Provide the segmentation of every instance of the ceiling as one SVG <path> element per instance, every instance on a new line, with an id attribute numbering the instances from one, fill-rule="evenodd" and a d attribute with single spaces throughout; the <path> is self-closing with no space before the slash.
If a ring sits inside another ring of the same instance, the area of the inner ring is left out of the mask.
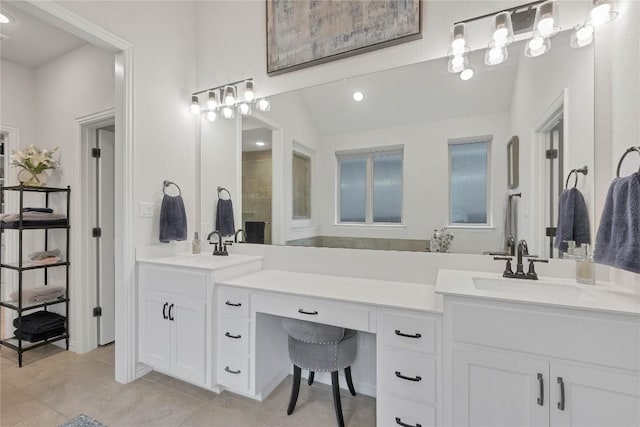
<path id="1" fill-rule="evenodd" d="M 35 17 L 14 6 L 7 1 L 2 1 L 1 10 L 12 17 L 12 22 L 5 24 L 0 24 L 0 32 L 3 36 L 0 46 L 0 55 L 1 59 L 10 61 L 27 67 L 36 68 L 58 57 L 87 44 L 86 41 Z"/>
<path id="2" fill-rule="evenodd" d="M 242 124 L 243 122 L 242 141 L 242 152 L 255 151 L 269 151 L 272 147 L 272 130 L 266 127 L 260 122 L 251 117 L 243 117 Z M 262 142 L 265 144 L 261 146 L 256 145 L 256 142 Z"/>

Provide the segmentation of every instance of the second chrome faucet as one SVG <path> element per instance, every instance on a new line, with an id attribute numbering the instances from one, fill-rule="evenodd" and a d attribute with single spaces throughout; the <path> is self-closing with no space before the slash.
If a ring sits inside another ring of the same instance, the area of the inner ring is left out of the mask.
<path id="1" fill-rule="evenodd" d="M 513 278 L 534 280 L 538 280 L 538 274 L 535 272 L 534 263 L 539 262 L 544 263 L 548 263 L 548 260 L 544 259 L 539 259 L 529 254 L 527 241 L 523 239 L 518 242 L 517 249 L 517 257 L 516 272 L 513 272 L 511 263 L 512 257 L 494 257 L 494 260 L 506 260 L 506 266 L 502 277 L 509 278 Z M 528 257 L 529 267 L 527 273 L 524 272 L 523 257 Z"/>

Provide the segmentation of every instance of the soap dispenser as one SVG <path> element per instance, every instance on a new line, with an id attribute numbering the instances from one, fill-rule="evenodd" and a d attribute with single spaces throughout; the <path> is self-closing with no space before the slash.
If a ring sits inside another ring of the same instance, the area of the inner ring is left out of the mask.
<path id="1" fill-rule="evenodd" d="M 193 241 L 192 242 L 192 254 L 200 254 L 201 252 L 201 243 L 199 239 L 198 232 L 195 232 Z"/>
<path id="2" fill-rule="evenodd" d="M 595 284 L 595 266 L 593 256 L 590 250 L 590 244 L 584 244 L 575 250 L 576 256 L 576 278 L 577 282 L 587 284 Z"/>

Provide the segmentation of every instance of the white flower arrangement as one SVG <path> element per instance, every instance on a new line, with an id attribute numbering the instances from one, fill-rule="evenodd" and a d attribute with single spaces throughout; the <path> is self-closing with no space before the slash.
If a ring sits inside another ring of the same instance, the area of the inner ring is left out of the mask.
<path id="1" fill-rule="evenodd" d="M 15 151 L 14 149 L 11 159 L 11 166 L 24 168 L 34 175 L 38 175 L 48 169 L 56 169 L 60 167 L 59 159 L 58 161 L 53 158 L 53 154 L 58 151 L 59 147 L 56 147 L 52 150 L 42 149 L 33 145 L 30 145 L 23 150 Z"/>

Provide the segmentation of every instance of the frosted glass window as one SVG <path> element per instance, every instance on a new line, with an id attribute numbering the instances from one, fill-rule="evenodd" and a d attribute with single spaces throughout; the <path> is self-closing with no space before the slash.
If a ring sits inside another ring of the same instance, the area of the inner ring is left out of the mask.
<path id="1" fill-rule="evenodd" d="M 488 224 L 488 211 L 487 207 L 488 193 L 488 158 L 489 142 L 474 142 L 470 143 L 453 144 L 449 145 L 450 163 L 450 224 Z"/>
<path id="2" fill-rule="evenodd" d="M 385 155 L 378 155 L 373 157 L 373 222 L 377 222 L 400 223 L 402 214 L 402 154 L 389 154 Z"/>
<path id="3" fill-rule="evenodd" d="M 366 216 L 366 203 L 367 163 L 367 158 L 339 158 L 340 172 L 340 222 L 365 222 Z"/>

